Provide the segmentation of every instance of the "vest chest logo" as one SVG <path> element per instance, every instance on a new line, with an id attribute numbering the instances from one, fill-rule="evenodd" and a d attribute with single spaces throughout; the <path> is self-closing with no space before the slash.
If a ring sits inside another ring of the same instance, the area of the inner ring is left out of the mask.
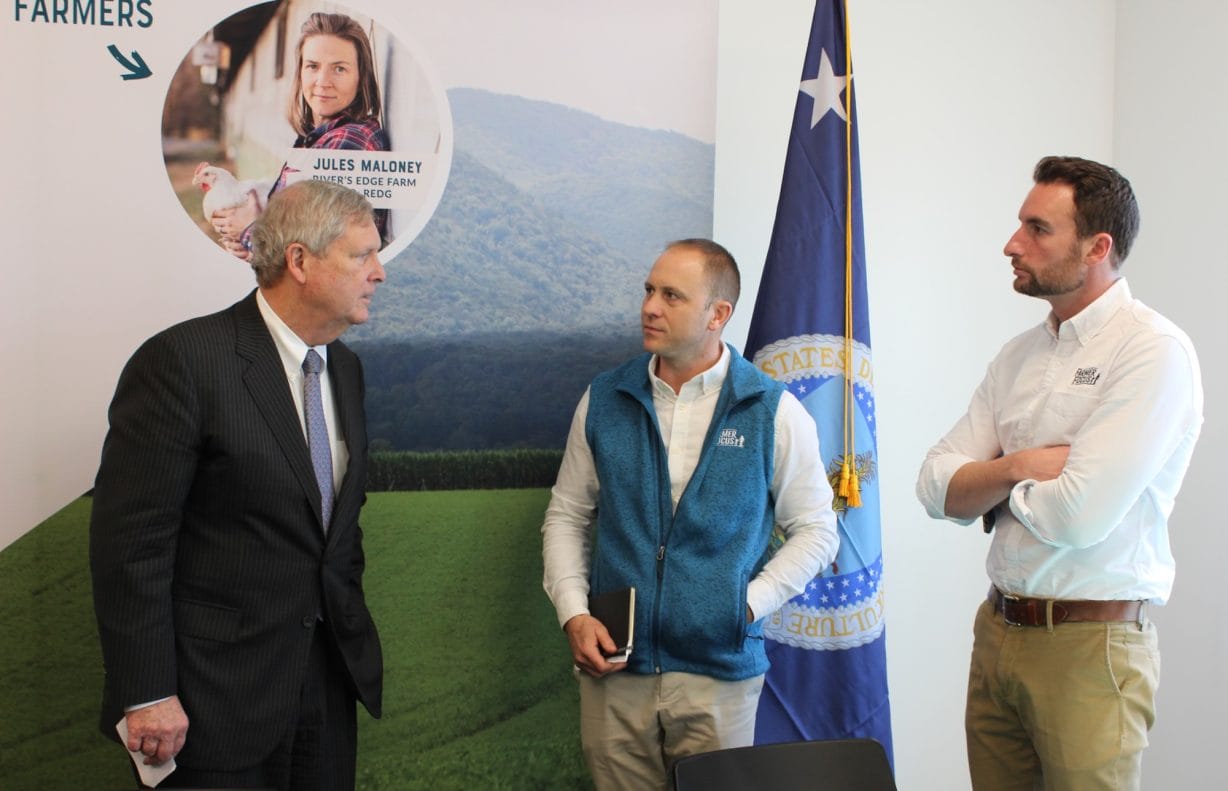
<path id="1" fill-rule="evenodd" d="M 1071 383 L 1072 386 L 1091 386 L 1096 384 L 1101 374 L 1097 367 L 1093 367 L 1079 368 L 1077 369 Z"/>
<path id="2" fill-rule="evenodd" d="M 743 448 L 745 445 L 745 435 L 739 435 L 736 429 L 730 428 L 723 428 L 717 439 L 717 445 L 721 447 L 732 447 Z"/>

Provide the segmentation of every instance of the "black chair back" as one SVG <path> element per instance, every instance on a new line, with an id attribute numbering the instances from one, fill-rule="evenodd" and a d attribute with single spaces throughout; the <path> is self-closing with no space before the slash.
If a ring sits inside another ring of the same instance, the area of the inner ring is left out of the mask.
<path id="1" fill-rule="evenodd" d="M 801 791 L 806 788 L 827 791 L 897 791 L 885 750 L 878 741 L 871 739 L 845 739 L 771 744 L 721 750 L 681 758 L 672 766 L 676 791 Z"/>

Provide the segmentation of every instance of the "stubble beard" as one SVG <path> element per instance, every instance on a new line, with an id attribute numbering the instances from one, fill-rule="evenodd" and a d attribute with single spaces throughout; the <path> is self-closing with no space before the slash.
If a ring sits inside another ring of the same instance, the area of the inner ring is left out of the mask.
<path id="1" fill-rule="evenodd" d="M 1017 258 L 1012 258 L 1012 266 L 1026 273 L 1025 277 L 1017 278 L 1013 285 L 1017 292 L 1028 296 L 1045 298 L 1064 295 L 1075 291 L 1083 286 L 1086 276 L 1086 269 L 1082 264 L 1076 246 L 1066 257 L 1043 273 L 1039 273 L 1032 269 L 1021 264 Z"/>

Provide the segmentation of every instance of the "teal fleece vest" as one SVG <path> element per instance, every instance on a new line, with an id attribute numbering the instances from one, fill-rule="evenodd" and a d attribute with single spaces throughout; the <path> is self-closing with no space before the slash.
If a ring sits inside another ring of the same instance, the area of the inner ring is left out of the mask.
<path id="1" fill-rule="evenodd" d="M 634 645 L 627 670 L 638 673 L 681 671 L 736 681 L 764 673 L 768 666 L 762 635 L 762 620 L 749 627 L 746 623 L 746 587 L 767 560 L 775 509 L 769 492 L 774 463 L 775 415 L 784 386 L 767 377 L 730 349 L 731 362 L 696 469 L 680 500 L 676 513 L 672 513 L 668 462 L 654 410 L 646 354 L 598 376 L 591 385 L 585 433 L 595 461 L 599 485 L 596 541 L 590 575 L 590 589 L 594 594 L 629 586 L 637 588 Z"/>

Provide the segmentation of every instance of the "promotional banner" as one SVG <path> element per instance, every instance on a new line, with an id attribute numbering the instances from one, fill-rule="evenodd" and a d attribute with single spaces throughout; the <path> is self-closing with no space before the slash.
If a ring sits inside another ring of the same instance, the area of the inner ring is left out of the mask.
<path id="1" fill-rule="evenodd" d="M 364 192 L 378 210 L 387 280 L 374 298 L 371 320 L 343 337 L 363 358 L 372 464 L 363 527 L 368 602 L 381 634 L 385 659 L 384 718 L 360 717 L 360 789 L 589 787 L 578 744 L 578 706 L 567 648 L 541 587 L 540 524 L 572 411 L 590 377 L 639 350 L 638 312 L 643 276 L 668 240 L 711 235 L 715 108 L 716 6 L 703 0 L 658 4 L 640 0 L 609 6 L 548 0 L 525 2 L 382 0 L 182 3 L 168 0 L 14 0 L 0 18 L 0 39 L 22 75 L 0 85 L 9 108 L 3 224 L 8 297 L 0 331 L 9 373 L 2 382 L 5 523 L 0 524 L 0 691 L 0 772 L 5 788 L 124 787 L 132 782 L 128 757 L 97 731 L 102 678 L 86 553 L 92 487 L 112 392 L 123 364 L 144 339 L 175 322 L 225 308 L 254 288 L 244 234 L 272 192 L 298 179 L 328 179 Z M 342 15 L 358 30 L 358 69 L 344 89 L 363 97 L 364 116 L 323 130 L 310 126 L 313 115 L 328 116 L 329 91 L 311 93 L 315 12 Z"/>
<path id="2" fill-rule="evenodd" d="M 658 5 L 636 1 L 611 8 L 549 0 L 509 5 L 470 0 L 445 4 L 386 0 L 181 3 L 166 0 L 12 0 L 0 18 L 0 36 L 22 75 L 0 86 L 9 108 L 2 218 L 8 297 L 0 314 L 0 341 L 11 372 L 0 386 L 7 409 L 0 417 L 0 449 L 7 474 L 0 482 L 0 497 L 8 506 L 0 528 L 2 548 L 90 487 L 105 429 L 105 409 L 121 366 L 142 339 L 177 321 L 231 304 L 253 286 L 250 269 L 225 254 L 273 183 L 304 177 L 330 178 L 363 190 L 383 214 L 389 279 L 361 340 L 485 333 L 507 339 L 520 330 L 632 335 L 642 275 L 666 240 L 711 233 L 715 92 L 715 7 L 701 0 Z M 314 11 L 347 13 L 369 41 L 380 128 L 360 151 L 328 147 L 332 140 L 308 141 L 290 117 L 302 23 Z M 484 437 L 459 427 L 448 448 L 482 444 Z M 573 380 L 543 393 L 561 403 L 578 397 Z M 584 344 L 570 344 L 564 362 L 588 353 Z M 388 428 L 392 448 L 410 445 Z M 218 208 L 234 212 L 224 220 L 211 220 Z"/>
<path id="3" fill-rule="evenodd" d="M 768 375 L 786 384 L 816 420 L 822 455 L 833 486 L 841 544 L 836 561 L 767 621 L 766 632 L 770 662 L 756 726 L 756 742 L 869 737 L 881 741 L 890 755 L 892 746 L 886 672 L 883 573 L 877 466 L 874 376 L 871 355 L 853 78 L 843 0 L 818 0 L 800 83 L 775 222 L 748 338 L 746 356 Z"/>

